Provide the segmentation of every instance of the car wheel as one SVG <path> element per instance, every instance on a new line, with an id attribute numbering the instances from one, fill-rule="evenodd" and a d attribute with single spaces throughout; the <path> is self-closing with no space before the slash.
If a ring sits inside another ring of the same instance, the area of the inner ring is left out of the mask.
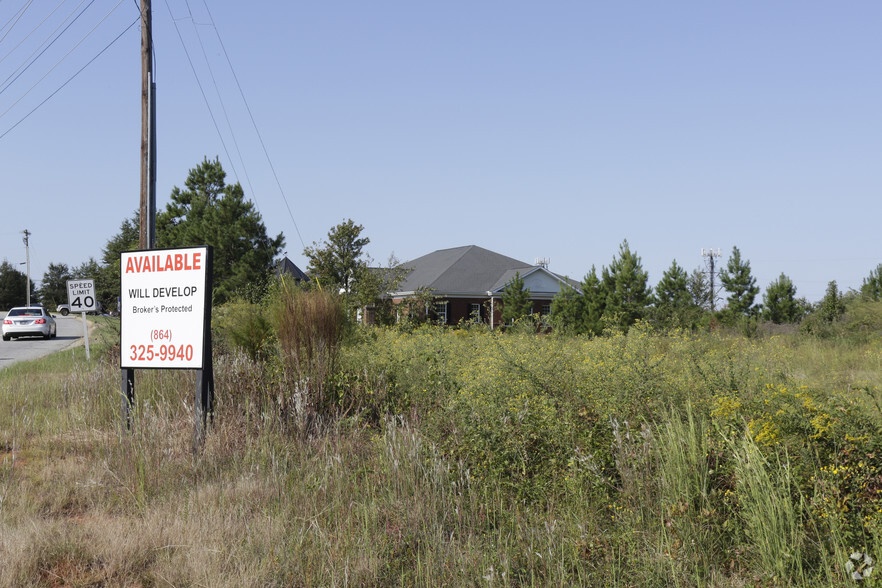
<path id="1" fill-rule="evenodd" d="M 4 341 L 9 341 L 11 337 L 8 335 L 3 335 L 2 337 Z"/>
<path id="2" fill-rule="evenodd" d="M 65 308 L 60 311 L 63 317 L 64 316 L 68 316 L 69 312 L 69 310 Z"/>
<path id="3" fill-rule="evenodd" d="M 51 333 L 48 333 L 43 336 L 44 341 L 45 340 L 49 340 L 51 337 Z"/>

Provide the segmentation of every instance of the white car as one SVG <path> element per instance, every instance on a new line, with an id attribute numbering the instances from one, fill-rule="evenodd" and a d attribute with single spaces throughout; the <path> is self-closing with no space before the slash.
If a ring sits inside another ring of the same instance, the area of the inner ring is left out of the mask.
<path id="1" fill-rule="evenodd" d="M 40 336 L 47 340 L 57 336 L 57 329 L 56 322 L 52 315 L 41 306 L 32 306 L 28 307 L 17 307 L 10 309 L 3 321 L 2 328 L 2 337 L 5 342 L 13 338 L 28 336 Z"/>

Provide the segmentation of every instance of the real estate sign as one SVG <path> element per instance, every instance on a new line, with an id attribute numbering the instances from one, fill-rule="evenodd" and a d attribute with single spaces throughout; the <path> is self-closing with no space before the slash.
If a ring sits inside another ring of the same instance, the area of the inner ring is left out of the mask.
<path id="1" fill-rule="evenodd" d="M 121 254 L 121 285 L 120 306 L 121 328 L 121 368 L 155 368 L 202 369 L 205 353 L 206 329 L 210 329 L 210 247 L 129 251 Z"/>

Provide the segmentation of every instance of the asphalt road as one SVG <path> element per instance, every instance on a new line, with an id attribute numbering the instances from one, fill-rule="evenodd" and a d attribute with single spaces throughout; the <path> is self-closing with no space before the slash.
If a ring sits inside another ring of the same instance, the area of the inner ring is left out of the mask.
<path id="1" fill-rule="evenodd" d="M 44 340 L 40 338 L 24 338 L 7 341 L 0 340 L 0 369 L 7 367 L 18 361 L 26 361 L 36 359 L 82 343 L 83 339 L 83 325 L 81 315 L 71 315 L 65 318 L 57 314 L 56 318 L 57 328 L 57 337 L 49 340 Z"/>

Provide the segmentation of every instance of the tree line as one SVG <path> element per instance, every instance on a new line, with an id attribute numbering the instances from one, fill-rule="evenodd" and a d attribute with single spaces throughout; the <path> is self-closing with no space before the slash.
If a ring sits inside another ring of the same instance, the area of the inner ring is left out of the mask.
<path id="1" fill-rule="evenodd" d="M 759 288 L 751 271 L 749 260 L 744 259 L 738 247 L 734 245 L 727 263 L 719 273 L 720 289 L 713 285 L 707 274 L 698 267 L 690 275 L 674 260 L 653 289 L 648 284 L 648 273 L 643 269 L 641 259 L 624 240 L 610 264 L 599 271 L 593 266 L 577 287 L 567 283 L 552 302 L 550 322 L 556 327 L 577 334 L 600 335 L 606 328 L 626 329 L 639 320 L 645 320 L 663 328 L 694 328 L 718 323 L 732 326 L 753 327 L 760 321 L 776 324 L 803 324 L 804 330 L 817 333 L 843 316 L 849 303 L 882 301 L 882 263 L 865 279 L 859 291 L 842 294 L 835 281 L 829 282 L 823 299 L 815 305 L 797 295 L 796 286 L 784 272 L 767 286 L 760 303 L 758 299 Z M 515 294 L 507 288 L 502 300 L 504 307 L 509 297 L 511 305 L 517 307 L 525 293 Z M 717 302 L 723 302 L 722 308 L 717 311 Z"/>
<path id="2" fill-rule="evenodd" d="M 226 175 L 219 161 L 206 159 L 190 171 L 183 188 L 174 187 L 168 204 L 156 217 L 157 248 L 172 248 L 207 245 L 214 248 L 214 304 L 222 304 L 237 296 L 260 293 L 270 276 L 274 261 L 284 246 L 284 238 L 281 233 L 275 237 L 268 236 L 262 217 L 250 200 L 246 199 L 240 183 L 226 184 Z M 140 214 L 136 211 L 121 223 L 119 231 L 107 241 L 99 260 L 93 258 L 72 268 L 62 263 L 50 263 L 38 290 L 31 281 L 32 300 L 41 302 L 50 308 L 67 302 L 67 279 L 94 278 L 97 297 L 105 309 L 116 310 L 120 287 L 120 256 L 121 252 L 139 249 Z M 23 304 L 27 277 L 6 261 L 0 264 L 0 309 Z"/>
<path id="3" fill-rule="evenodd" d="M 778 324 L 802 324 L 807 331 L 820 332 L 844 314 L 847 306 L 855 300 L 874 301 L 882 300 L 882 263 L 864 280 L 859 291 L 840 292 L 835 281 L 829 283 L 824 298 L 815 305 L 798 296 L 792 280 L 783 273 L 766 287 L 762 300 L 748 261 L 735 245 L 719 275 L 719 287 L 711 285 L 708 275 L 700 267 L 689 273 L 674 260 L 653 288 L 640 258 L 625 239 L 609 265 L 591 269 L 579 283 L 567 282 L 552 302 L 549 320 L 555 327 L 572 333 L 598 335 L 608 328 L 626 329 L 641 319 L 665 328 L 691 328 L 716 322 L 743 326 L 762 321 Z M 246 199 L 240 183 L 226 184 L 226 174 L 218 160 L 205 159 L 189 172 L 183 188 L 174 187 L 167 207 L 157 215 L 157 247 L 183 247 L 209 244 L 215 249 L 213 304 L 222 304 L 237 297 L 255 299 L 262 296 L 285 240 L 282 234 L 270 238 L 255 205 Z M 404 317 L 408 321 L 430 320 L 432 292 L 422 292 L 400 313 L 384 295 L 404 279 L 402 265 L 392 256 L 385 267 L 376 267 L 363 249 L 371 240 L 363 235 L 364 227 L 348 219 L 329 230 L 327 239 L 304 249 L 311 281 L 306 287 L 329 288 L 345 297 L 352 315 L 369 306 L 375 310 L 375 322 L 389 324 Z M 70 279 L 95 278 L 98 298 L 106 309 L 115 309 L 120 287 L 120 253 L 139 248 L 139 215 L 137 210 L 106 243 L 99 261 L 93 258 L 75 267 L 50 262 L 39 289 L 8 261 L 0 262 L 0 309 L 22 304 L 26 287 L 30 287 L 31 299 L 52 307 L 67 300 L 66 282 Z M 530 313 L 529 292 L 518 274 L 502 291 L 502 319 L 507 324 Z"/>

